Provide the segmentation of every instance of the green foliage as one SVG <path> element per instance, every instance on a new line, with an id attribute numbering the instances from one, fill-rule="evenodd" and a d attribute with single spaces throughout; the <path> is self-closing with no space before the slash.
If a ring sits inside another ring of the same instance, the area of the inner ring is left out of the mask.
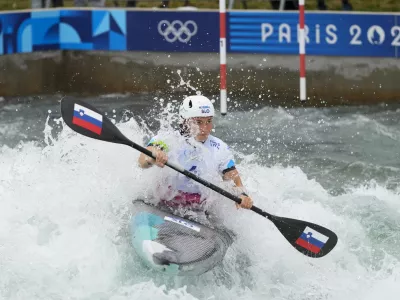
<path id="1" fill-rule="evenodd" d="M 348 0 L 353 6 L 354 11 L 381 12 L 396 12 L 400 11 L 400 0 Z M 31 0 L 0 0 L 0 10 L 30 9 L 31 4 Z M 207 8 L 214 9 L 218 9 L 219 5 L 217 0 L 192 0 L 191 4 L 196 7 L 205 9 Z M 270 1 L 266 0 L 248 0 L 247 3 L 248 9 L 271 9 Z M 141 8 L 150 8 L 159 6 L 162 0 L 148 0 L 146 1 L 139 1 L 137 6 Z M 341 0 L 325 0 L 329 10 L 341 10 Z M 306 0 L 306 10 L 315 10 L 317 6 L 317 0 Z M 184 0 L 172 0 L 170 3 L 170 8 L 175 8 L 183 5 Z M 73 7 L 73 0 L 64 0 L 65 7 Z M 236 9 L 242 9 L 242 4 L 240 0 L 236 0 L 234 7 Z M 110 0 L 107 0 L 107 7 L 114 7 L 114 1 Z M 119 1 L 120 7 L 124 7 L 126 2 L 124 1 Z"/>

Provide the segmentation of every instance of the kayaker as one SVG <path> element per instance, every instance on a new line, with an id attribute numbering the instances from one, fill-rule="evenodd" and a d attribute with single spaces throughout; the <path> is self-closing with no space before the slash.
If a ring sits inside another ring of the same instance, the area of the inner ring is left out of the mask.
<path id="1" fill-rule="evenodd" d="M 172 161 L 177 162 L 187 170 L 201 177 L 211 174 L 219 174 L 224 181 L 233 181 L 242 201 L 240 205 L 236 204 L 237 208 L 251 209 L 253 201 L 245 192 L 238 170 L 236 169 L 234 157 L 227 144 L 210 134 L 213 128 L 214 107 L 211 101 L 207 97 L 200 95 L 195 95 L 185 98 L 179 109 L 179 130 L 173 133 L 160 133 L 149 141 L 146 148 L 153 152 L 154 159 L 142 153 L 138 160 L 140 167 L 146 169 L 154 165 L 163 168 L 168 159 Z M 163 202 L 170 206 L 198 206 L 205 202 L 208 196 L 206 191 L 192 180 L 181 174 L 178 174 L 171 179 L 161 197 Z"/>

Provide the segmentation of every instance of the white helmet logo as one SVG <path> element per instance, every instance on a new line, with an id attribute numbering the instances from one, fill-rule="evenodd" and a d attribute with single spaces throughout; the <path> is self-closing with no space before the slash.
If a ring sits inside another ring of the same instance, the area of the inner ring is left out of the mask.
<path id="1" fill-rule="evenodd" d="M 201 109 L 201 113 L 206 114 L 210 113 L 210 106 L 200 106 L 199 108 Z"/>
<path id="2" fill-rule="evenodd" d="M 179 20 L 175 20 L 170 23 L 168 20 L 163 20 L 158 23 L 158 30 L 159 34 L 163 36 L 167 42 L 172 43 L 178 40 L 183 43 L 188 43 L 193 36 L 196 35 L 198 29 L 197 25 L 193 20 L 189 20 L 184 23 Z"/>

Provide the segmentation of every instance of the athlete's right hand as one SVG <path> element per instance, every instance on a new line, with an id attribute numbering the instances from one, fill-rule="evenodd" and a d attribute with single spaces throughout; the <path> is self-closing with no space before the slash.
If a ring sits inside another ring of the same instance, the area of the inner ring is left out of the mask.
<path id="1" fill-rule="evenodd" d="M 153 158 L 153 164 L 157 165 L 159 167 L 163 168 L 168 160 L 168 156 L 167 155 L 164 151 L 157 149 L 153 149 L 152 152 L 154 158 L 155 156 L 155 162 Z"/>

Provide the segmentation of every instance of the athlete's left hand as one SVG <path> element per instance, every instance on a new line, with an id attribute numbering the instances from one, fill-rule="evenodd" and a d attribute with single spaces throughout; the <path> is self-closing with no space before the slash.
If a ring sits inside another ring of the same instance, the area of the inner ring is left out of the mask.
<path id="1" fill-rule="evenodd" d="M 248 196 L 242 194 L 241 196 L 240 194 L 240 199 L 242 200 L 240 205 L 236 203 L 236 207 L 237 209 L 241 208 L 250 209 L 253 205 L 253 200 Z"/>

